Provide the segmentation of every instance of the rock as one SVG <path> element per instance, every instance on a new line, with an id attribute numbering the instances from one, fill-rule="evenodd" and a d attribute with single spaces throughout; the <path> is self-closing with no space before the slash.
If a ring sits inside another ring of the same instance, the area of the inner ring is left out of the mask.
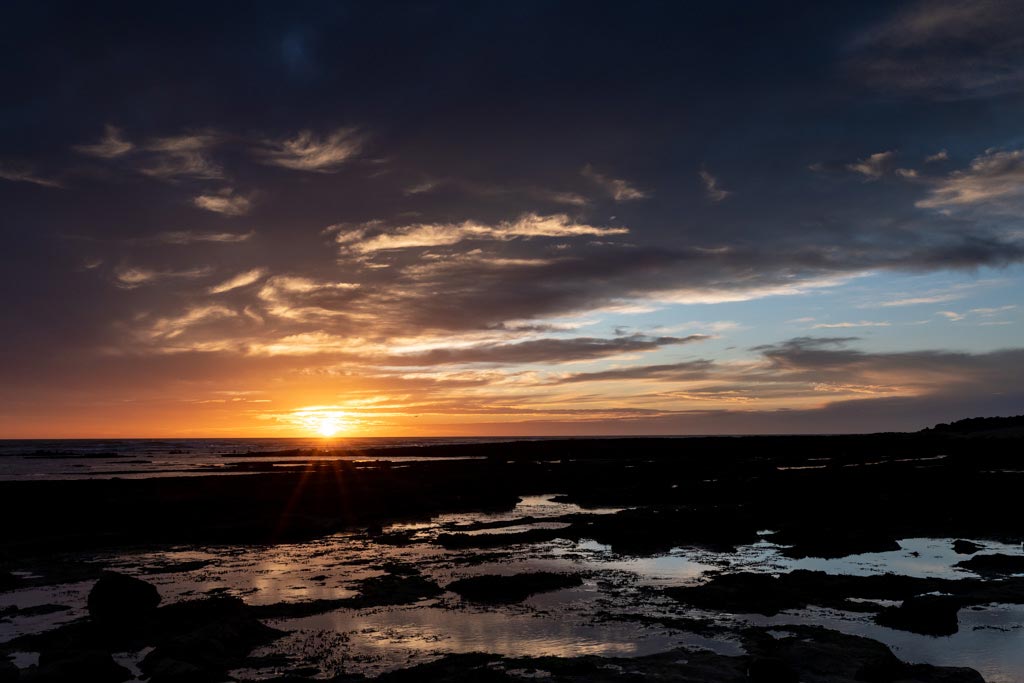
<path id="1" fill-rule="evenodd" d="M 970 555 L 975 553 L 983 549 L 983 546 L 968 540 L 958 539 L 953 542 L 952 546 L 955 553 L 959 554 Z"/>
<path id="2" fill-rule="evenodd" d="M 446 589 L 457 593 L 465 599 L 476 602 L 493 603 L 510 603 L 519 602 L 534 594 L 578 586 L 582 584 L 582 578 L 578 575 L 543 572 L 517 574 L 509 576 L 491 575 L 474 576 L 457 580 L 447 585 Z"/>
<path id="3" fill-rule="evenodd" d="M 781 659 L 770 657 L 757 657 L 751 661 L 747 671 L 747 676 L 751 683 L 799 683 L 799 674 L 791 666 Z"/>
<path id="4" fill-rule="evenodd" d="M 155 661 L 149 668 L 149 683 L 216 683 L 223 678 L 216 672 L 204 670 L 192 664 L 168 657 L 164 657 Z"/>
<path id="5" fill-rule="evenodd" d="M 440 595 L 443 591 L 437 583 L 420 575 L 417 571 L 397 570 L 392 566 L 392 573 L 362 580 L 359 584 L 360 595 L 344 600 L 345 607 L 359 608 L 405 604 Z"/>
<path id="6" fill-rule="evenodd" d="M 882 643 L 866 638 L 844 634 L 819 627 L 787 627 L 792 635 L 771 643 L 771 656 L 783 661 L 797 671 L 800 681 L 808 683 L 820 683 L 838 681 L 866 681 L 874 683 L 888 683 L 901 678 L 906 666 Z"/>
<path id="7" fill-rule="evenodd" d="M 20 671 L 16 665 L 6 659 L 0 661 L 0 683 L 16 683 L 19 679 L 20 675 Z"/>
<path id="8" fill-rule="evenodd" d="M 199 626 L 190 632 L 169 638 L 157 645 L 143 660 L 140 665 L 143 671 L 152 676 L 159 672 L 170 680 L 211 681 L 223 680 L 225 673 L 239 662 L 255 648 L 278 638 L 282 633 L 247 615 L 241 614 L 224 617 L 211 623 Z M 192 672 L 189 678 L 176 679 L 172 677 L 187 672 Z"/>
<path id="9" fill-rule="evenodd" d="M 740 509 L 724 509 L 699 506 L 654 506 L 622 510 L 614 514 L 585 516 L 574 523 L 569 531 L 562 531 L 562 538 L 588 538 L 611 546 L 615 553 L 643 555 L 667 552 L 677 546 L 694 546 L 720 552 L 730 552 L 738 545 L 757 542 L 756 523 Z"/>
<path id="10" fill-rule="evenodd" d="M 0 591 L 6 591 L 15 589 L 21 584 L 21 580 L 15 575 L 8 571 L 0 571 Z"/>
<path id="11" fill-rule="evenodd" d="M 117 664 L 109 653 L 96 650 L 59 650 L 41 652 L 34 679 L 42 683 L 74 681 L 88 681 L 92 683 L 120 683 L 134 678 L 129 670 Z"/>
<path id="12" fill-rule="evenodd" d="M 996 553 L 992 554 L 976 555 L 967 560 L 959 562 L 956 566 L 970 570 L 980 574 L 1019 574 L 1024 573 L 1024 555 L 1009 555 Z"/>
<path id="13" fill-rule="evenodd" d="M 768 616 L 773 616 L 786 609 L 803 607 L 808 604 L 808 597 L 794 589 L 788 575 L 777 578 L 767 574 L 755 573 L 736 573 L 716 576 L 710 581 L 700 585 L 669 588 L 665 590 L 669 596 L 681 602 L 705 609 L 719 610 L 734 613 L 756 613 Z"/>
<path id="14" fill-rule="evenodd" d="M 952 635 L 958 631 L 958 612 L 961 602 L 948 596 L 922 595 L 904 600 L 900 606 L 887 608 L 878 614 L 875 619 L 880 625 L 926 635 L 939 636 Z"/>
<path id="15" fill-rule="evenodd" d="M 125 620 L 132 620 L 151 615 L 156 609 L 161 599 L 157 590 L 152 584 L 117 572 L 105 571 L 90 592 L 88 598 L 88 609 L 91 616 L 98 621 L 119 624 L 124 624 Z"/>
<path id="16" fill-rule="evenodd" d="M 815 525 L 782 530 L 772 540 L 778 543 L 791 546 L 782 551 L 784 555 L 795 559 L 812 558 L 834 559 L 856 554 L 898 551 L 901 547 L 895 538 L 886 530 L 851 527 L 823 528 Z"/>
<path id="17" fill-rule="evenodd" d="M 976 670 L 965 667 L 941 667 L 919 664 L 906 667 L 907 672 L 904 677 L 911 681 L 919 681 L 923 683 L 985 683 L 984 678 Z"/>

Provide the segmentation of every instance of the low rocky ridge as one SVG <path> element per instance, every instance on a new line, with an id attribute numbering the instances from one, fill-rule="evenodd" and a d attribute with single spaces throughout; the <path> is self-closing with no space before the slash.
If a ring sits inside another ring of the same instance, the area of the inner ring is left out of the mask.
<path id="1" fill-rule="evenodd" d="M 736 613 L 754 613 L 773 616 L 784 610 L 798 609 L 813 605 L 849 611 L 876 612 L 875 620 L 882 625 L 928 635 L 949 635 L 958 631 L 957 613 L 961 607 L 994 603 L 1024 604 L 1024 578 L 989 581 L 974 579 L 955 580 L 934 578 L 920 578 L 890 574 L 867 576 L 834 575 L 818 571 L 796 570 L 780 575 L 744 572 L 718 575 L 703 584 L 665 589 L 666 594 L 680 602 L 700 608 Z M 870 600 L 901 600 L 897 607 L 884 607 Z M 865 601 L 854 601 L 849 598 L 858 598 Z"/>
<path id="2" fill-rule="evenodd" d="M 1001 575 L 1024 574 L 1024 555 L 1009 555 L 996 553 L 992 554 L 975 555 L 968 560 L 960 562 L 955 566 L 967 569 L 983 575 Z"/>
<path id="3" fill-rule="evenodd" d="M 409 565 L 392 563 L 380 567 L 388 573 L 364 579 L 351 586 L 359 591 L 357 595 L 346 598 L 280 603 L 250 607 L 248 611 L 260 618 L 291 618 L 327 612 L 343 608 L 358 609 L 407 604 L 435 597 L 445 592 L 437 583 L 421 575 L 418 569 Z"/>
<path id="4" fill-rule="evenodd" d="M 495 575 L 483 575 L 464 578 L 448 584 L 447 589 L 456 593 L 465 599 L 475 602 L 496 604 L 521 602 L 532 595 L 567 588 L 577 587 L 583 583 L 580 575 L 545 572 L 534 572 L 507 576 Z"/>

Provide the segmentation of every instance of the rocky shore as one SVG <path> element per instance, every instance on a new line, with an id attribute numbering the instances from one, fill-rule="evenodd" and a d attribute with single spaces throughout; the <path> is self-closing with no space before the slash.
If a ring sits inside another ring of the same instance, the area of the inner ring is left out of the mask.
<path id="1" fill-rule="evenodd" d="M 418 554 L 457 552 L 457 566 L 483 564 L 552 542 L 595 543 L 624 558 L 658 557 L 676 548 L 694 548 L 714 558 L 769 538 L 782 556 L 795 560 L 893 552 L 904 538 L 946 538 L 962 576 L 942 578 L 893 574 L 855 575 L 798 569 L 782 572 L 721 570 L 707 572 L 700 581 L 638 590 L 635 612 L 612 617 L 645 623 L 644 601 L 695 611 L 688 630 L 718 633 L 714 614 L 772 616 L 813 607 L 858 614 L 881 627 L 937 639 L 961 630 L 962 610 L 1024 603 L 1024 554 L 985 551 L 985 543 L 1019 544 L 1024 536 L 1018 502 L 1024 475 L 1020 437 L 973 437 L 944 429 L 913 435 L 592 440 L 453 446 L 438 449 L 437 455 L 466 455 L 475 459 L 384 462 L 319 461 L 268 473 L 195 478 L 0 483 L 0 514 L 10 520 L 0 557 L 0 594 L 88 581 L 88 615 L 53 628 L 0 641 L 0 681 L 223 681 L 248 668 L 278 672 L 273 680 L 298 681 L 325 674 L 266 651 L 289 633 L 288 621 L 317 615 L 419 605 L 474 605 L 487 610 L 608 580 L 601 572 L 528 571 L 469 575 L 425 573 L 404 549 L 416 546 Z M 525 657 L 495 653 L 453 654 L 379 675 L 381 681 L 507 681 L 538 677 L 554 681 L 839 681 L 976 683 L 984 679 L 973 669 L 904 662 L 875 640 L 810 625 L 747 626 L 728 632 L 743 654 L 672 648 L 658 654 L 626 658 L 589 656 Z M 77 554 L 222 544 L 240 548 L 266 544 L 311 542 L 337 532 L 353 533 L 361 548 L 386 548 L 396 560 L 373 566 L 373 573 L 352 583 L 344 596 L 251 605 L 243 596 L 213 594 L 168 602 L 151 581 L 154 577 L 203 572 L 211 560 L 189 559 L 128 574 L 110 571 L 100 563 L 68 561 Z M 555 491 L 577 511 L 543 518 L 511 513 L 522 497 Z M 494 513 L 486 520 L 444 523 L 432 537 L 417 535 L 415 523 L 460 512 Z M 0 610 L 0 634 L 6 621 L 68 609 L 58 603 Z M 19 652 L 39 653 L 37 661 L 19 668 L 5 658 Z M 125 652 L 141 653 L 134 671 L 113 658 Z M 325 680 L 361 680 L 366 674 L 335 670 Z"/>

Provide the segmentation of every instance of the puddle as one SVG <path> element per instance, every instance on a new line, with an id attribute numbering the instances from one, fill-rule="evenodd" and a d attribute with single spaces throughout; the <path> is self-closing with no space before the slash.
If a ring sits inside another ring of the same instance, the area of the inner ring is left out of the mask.
<path id="1" fill-rule="evenodd" d="M 768 618 L 713 614 L 690 609 L 658 594 L 658 588 L 698 582 L 710 571 L 784 572 L 799 568 L 860 576 L 890 572 L 919 577 L 965 578 L 977 575 L 953 566 L 969 557 L 952 552 L 952 539 L 904 538 L 898 551 L 862 554 L 834 560 L 785 558 L 766 529 L 758 542 L 725 554 L 685 547 L 652 557 L 627 557 L 591 540 L 561 540 L 486 550 L 447 550 L 429 541 L 460 526 L 532 520 L 521 524 L 476 530 L 468 533 L 505 533 L 565 526 L 564 514 L 612 514 L 618 509 L 587 510 L 557 501 L 553 495 L 524 497 L 514 510 L 493 514 L 467 513 L 441 515 L 425 523 L 389 525 L 384 532 L 414 532 L 412 544 L 393 547 L 354 533 L 339 534 L 304 543 L 269 546 L 210 546 L 74 559 L 140 576 L 158 587 L 166 604 L 219 592 L 235 595 L 254 605 L 352 597 L 360 580 L 383 573 L 386 562 L 412 565 L 442 586 L 457 578 L 474 575 L 548 571 L 581 573 L 585 582 L 579 587 L 534 596 L 519 605 L 483 607 L 464 602 L 452 593 L 413 605 L 359 610 L 344 609 L 324 614 L 267 622 L 293 632 L 254 654 L 288 654 L 295 666 L 317 666 L 325 677 L 341 671 L 373 674 L 436 658 L 446 652 L 484 651 L 508 655 L 600 655 L 622 657 L 647 655 L 682 646 L 704 648 L 725 654 L 741 654 L 737 641 L 689 633 L 677 620 L 672 628 L 650 623 L 650 617 L 681 619 L 710 617 L 721 626 L 814 624 L 880 640 L 907 661 L 974 667 L 991 683 L 1019 681 L 1024 662 L 1024 606 L 997 605 L 960 611 L 961 632 L 946 638 L 920 636 L 877 626 L 868 615 L 815 608 Z M 84 615 L 90 580 L 0 592 L 0 607 L 29 608 L 49 604 L 68 606 L 67 610 L 45 614 L 17 615 L 0 621 L 0 643 L 25 633 L 37 633 Z M 983 553 L 1020 554 L 1020 547 L 982 541 Z M 246 678 L 266 678 L 280 672 L 248 668 L 235 673 Z M 117 661 L 137 662 L 139 653 L 123 653 Z M 18 666 L 27 666 L 32 653 L 21 653 Z M 38 580 L 26 566 L 19 575 Z"/>

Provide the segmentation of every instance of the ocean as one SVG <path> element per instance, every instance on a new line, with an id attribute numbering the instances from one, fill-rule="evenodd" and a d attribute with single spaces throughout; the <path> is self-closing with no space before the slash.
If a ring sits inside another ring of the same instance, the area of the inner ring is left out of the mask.
<path id="1" fill-rule="evenodd" d="M 107 477 L 136 478 L 230 474 L 242 474 L 237 468 L 241 456 L 251 455 L 256 460 L 263 454 L 299 450 L 304 451 L 301 456 L 284 454 L 274 457 L 275 461 L 321 459 L 375 460 L 364 451 L 385 451 L 390 448 L 521 441 L 552 438 L 548 437 L 432 437 L 368 438 L 248 438 L 178 439 L 116 439 L 0 440 L 0 481 L 16 481 L 99 478 Z M 402 455 L 388 460 L 418 460 L 417 456 Z M 349 454 L 338 452 L 352 450 Z"/>

